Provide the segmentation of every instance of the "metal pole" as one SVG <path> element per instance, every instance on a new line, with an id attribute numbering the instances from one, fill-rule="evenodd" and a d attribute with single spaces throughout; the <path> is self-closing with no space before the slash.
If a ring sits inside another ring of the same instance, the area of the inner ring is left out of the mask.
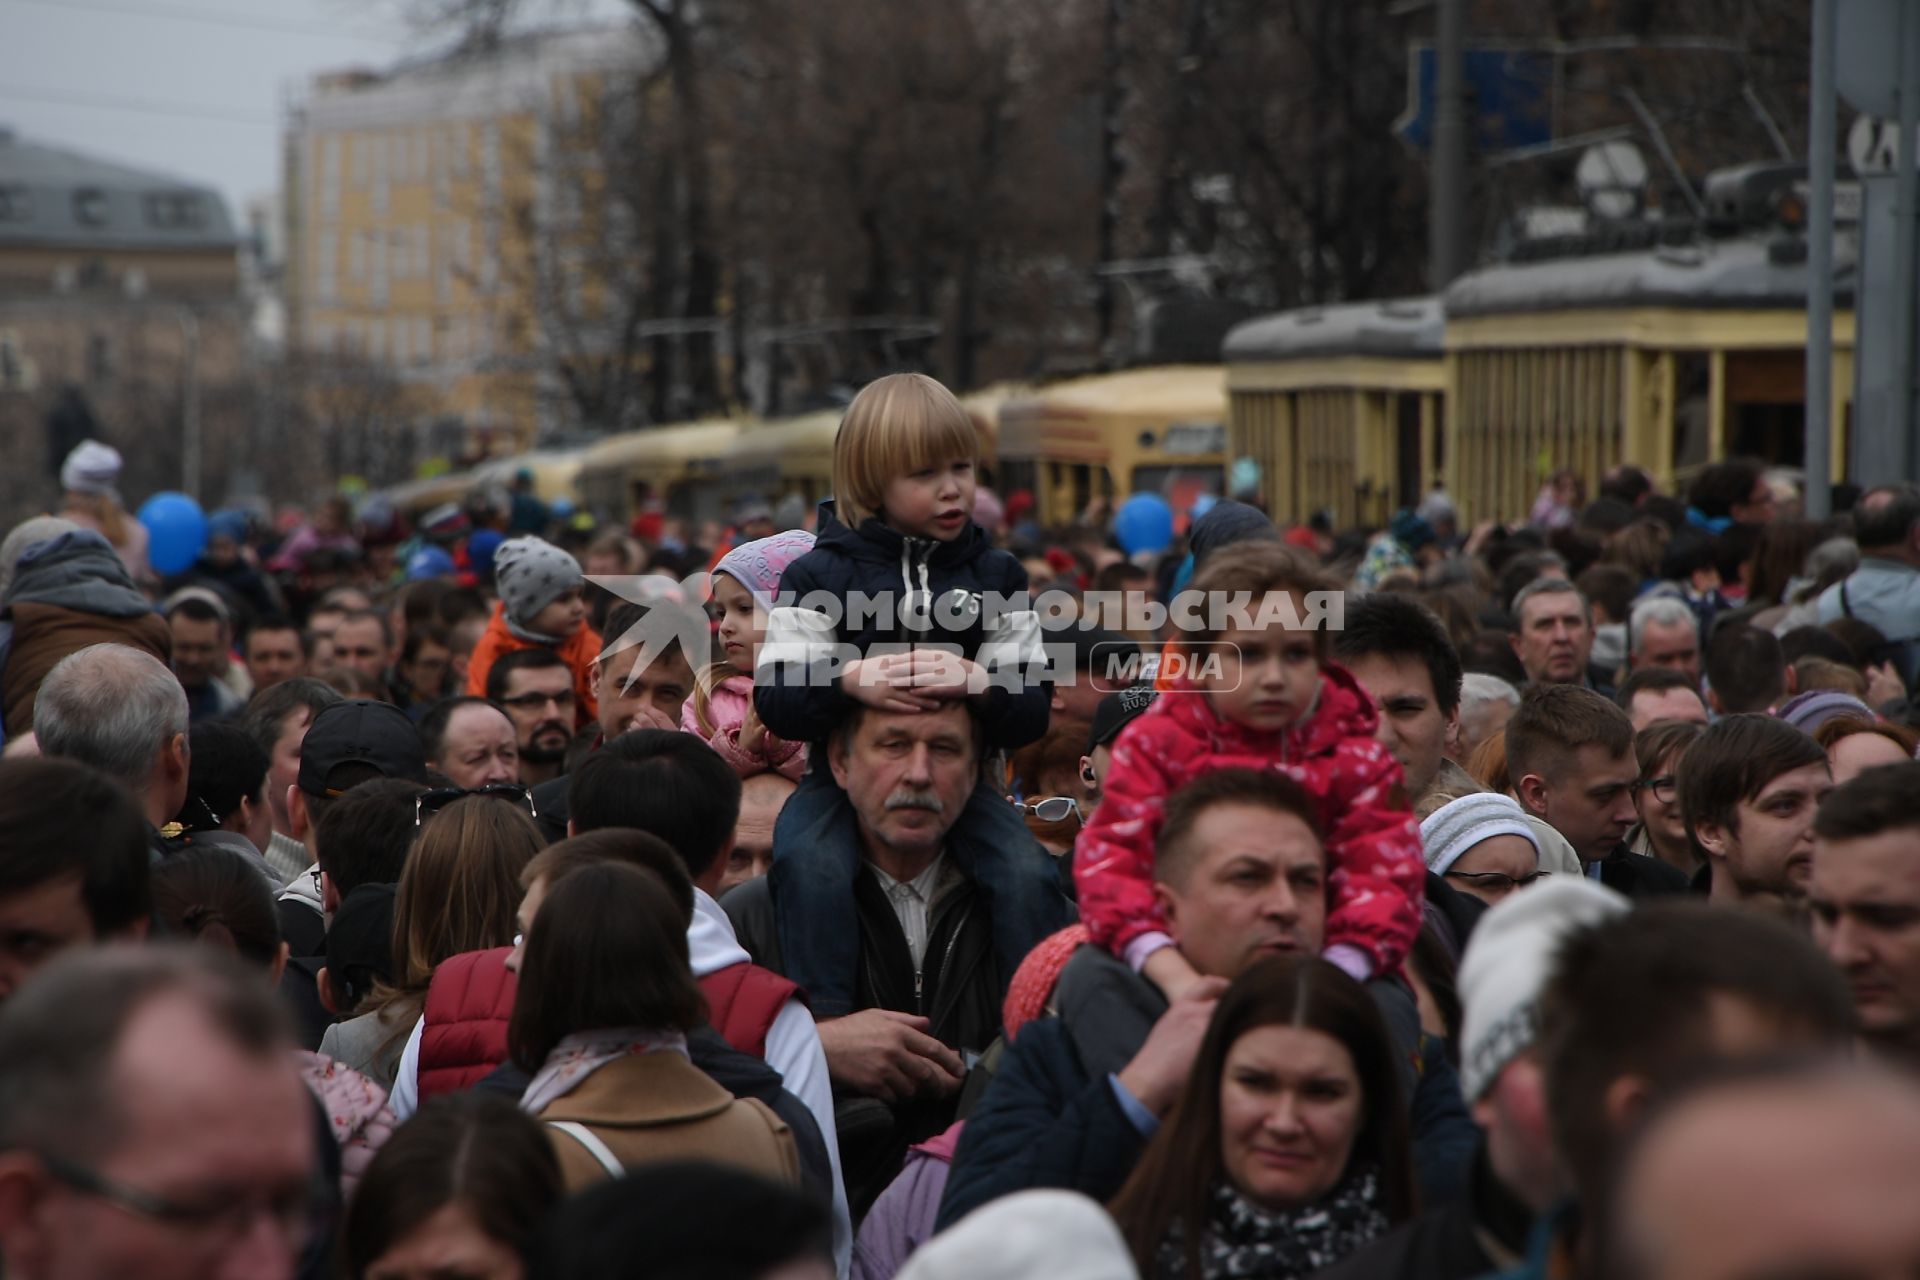
<path id="1" fill-rule="evenodd" d="M 1122 29 L 1126 19 L 1127 0 L 1108 0 L 1103 33 L 1103 75 L 1101 114 L 1100 202 L 1096 232 L 1096 264 L 1104 266 L 1113 258 L 1121 199 L 1119 189 L 1125 167 L 1120 153 L 1123 128 L 1121 117 L 1124 101 Z M 1096 313 L 1098 358 L 1104 369 L 1113 356 L 1114 282 L 1096 271 Z"/>
<path id="2" fill-rule="evenodd" d="M 1894 409 L 1892 420 L 1899 478 L 1911 478 L 1915 453 L 1912 446 L 1914 381 L 1916 232 L 1920 230 L 1915 198 L 1920 192 L 1914 161 L 1915 138 L 1920 129 L 1920 39 L 1920 17 L 1911 5 L 1902 4 L 1898 10 L 1899 70 L 1898 89 L 1899 125 L 1895 204 L 1895 247 L 1893 283 L 1899 302 L 1895 313 L 1892 378 Z"/>
<path id="3" fill-rule="evenodd" d="M 1808 518 L 1821 521 L 1831 515 L 1831 482 L 1834 187 L 1836 179 L 1836 111 L 1835 64 L 1837 0 L 1814 0 L 1809 133 L 1809 221 L 1804 464 L 1805 476 L 1805 512 Z"/>
<path id="4" fill-rule="evenodd" d="M 1429 284 L 1435 293 L 1441 292 L 1461 271 L 1467 173 L 1467 146 L 1464 97 L 1465 0 L 1437 0 L 1435 105 L 1429 219 Z"/>
<path id="5" fill-rule="evenodd" d="M 183 491 L 197 502 L 200 498 L 201 460 L 202 448 L 197 364 L 200 333 L 197 317 L 190 308 L 180 307 L 177 313 L 184 339 L 183 439 L 182 448 Z"/>

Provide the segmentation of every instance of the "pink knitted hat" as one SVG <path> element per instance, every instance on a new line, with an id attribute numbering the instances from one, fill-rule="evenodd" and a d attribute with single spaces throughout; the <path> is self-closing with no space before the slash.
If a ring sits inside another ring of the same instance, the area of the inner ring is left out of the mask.
<path id="1" fill-rule="evenodd" d="M 1076 949 L 1091 940 L 1087 928 L 1081 924 L 1074 924 L 1048 937 L 1035 946 L 1021 962 L 1011 983 L 1003 1007 L 1003 1030 L 1010 1044 L 1020 1026 L 1044 1013 L 1062 971 Z"/>
<path id="2" fill-rule="evenodd" d="M 740 545 L 725 555 L 715 567 L 714 574 L 725 573 L 739 581 L 764 606 L 777 594 L 780 578 L 791 563 L 812 549 L 815 541 L 814 534 L 799 530 L 791 530 Z"/>

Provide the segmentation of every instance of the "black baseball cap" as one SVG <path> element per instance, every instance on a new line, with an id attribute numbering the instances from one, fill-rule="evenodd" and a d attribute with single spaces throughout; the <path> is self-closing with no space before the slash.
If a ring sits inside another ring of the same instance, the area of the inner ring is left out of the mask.
<path id="1" fill-rule="evenodd" d="M 1048 644 L 1069 644 L 1073 651 L 1073 668 L 1076 680 L 1090 684 L 1101 693 L 1112 693 L 1140 679 L 1141 651 L 1139 644 L 1130 637 L 1102 628 L 1084 628 L 1076 626 L 1047 636 Z M 1056 648 L 1052 656 L 1064 657 Z"/>
<path id="2" fill-rule="evenodd" d="M 405 714 L 392 704 L 359 698 L 328 706 L 316 715 L 303 740 L 297 785 L 306 794 L 330 798 L 341 793 L 326 781 L 340 766 L 359 763 L 377 770 L 382 776 L 426 784 L 427 770 L 424 749 L 417 730 Z"/>
<path id="3" fill-rule="evenodd" d="M 1091 726 L 1087 752 L 1089 756 L 1097 747 L 1110 745 L 1124 728 L 1154 703 L 1158 696 L 1151 684 L 1138 684 L 1103 698 L 1097 705 Z"/>

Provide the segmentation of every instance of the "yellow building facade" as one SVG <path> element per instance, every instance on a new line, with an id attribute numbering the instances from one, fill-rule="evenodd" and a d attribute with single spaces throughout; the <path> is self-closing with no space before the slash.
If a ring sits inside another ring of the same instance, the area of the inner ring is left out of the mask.
<path id="1" fill-rule="evenodd" d="M 540 306 L 552 304 L 540 285 L 565 276 L 567 230 L 581 222 L 580 193 L 592 184 L 568 179 L 558 152 L 578 146 L 582 114 L 598 110 L 601 96 L 627 92 L 651 55 L 638 30 L 622 25 L 516 37 L 483 54 L 464 54 L 378 73 L 347 71 L 318 76 L 290 115 L 285 141 L 286 300 L 289 346 L 347 380 L 358 374 L 399 379 L 415 419 L 443 423 L 438 446 L 472 456 L 522 451 L 569 424 L 541 355 Z"/>

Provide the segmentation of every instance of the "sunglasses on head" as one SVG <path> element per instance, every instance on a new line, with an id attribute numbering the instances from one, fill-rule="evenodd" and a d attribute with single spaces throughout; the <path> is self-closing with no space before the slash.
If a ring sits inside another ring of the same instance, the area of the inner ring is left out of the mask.
<path id="1" fill-rule="evenodd" d="M 530 817 L 538 818 L 538 813 L 529 788 L 517 783 L 493 783 L 471 789 L 454 787 L 433 789 L 420 793 L 416 799 L 415 826 L 420 827 L 425 820 L 459 799 L 471 796 L 482 796 L 500 799 L 524 806 Z"/>

